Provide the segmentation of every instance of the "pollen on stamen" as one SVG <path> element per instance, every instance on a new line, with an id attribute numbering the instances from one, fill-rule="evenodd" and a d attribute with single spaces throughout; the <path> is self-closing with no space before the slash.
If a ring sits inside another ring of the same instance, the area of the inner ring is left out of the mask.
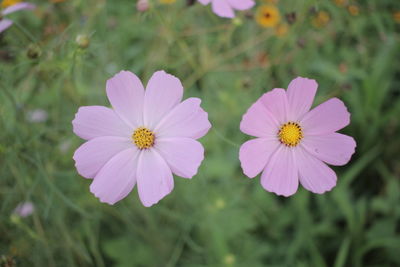
<path id="1" fill-rule="evenodd" d="M 287 146 L 292 147 L 297 146 L 300 142 L 303 137 L 302 129 L 300 125 L 298 123 L 294 122 L 289 122 L 282 125 L 278 133 L 278 136 L 281 143 Z"/>
<path id="2" fill-rule="evenodd" d="M 155 138 L 155 134 L 151 131 L 148 129 L 144 127 L 140 127 L 136 129 L 132 135 L 132 142 L 140 149 L 147 149 L 153 146 L 154 144 Z"/>

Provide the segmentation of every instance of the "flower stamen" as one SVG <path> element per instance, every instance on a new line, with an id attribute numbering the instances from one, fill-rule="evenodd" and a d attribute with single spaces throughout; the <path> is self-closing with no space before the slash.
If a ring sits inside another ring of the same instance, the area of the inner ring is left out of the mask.
<path id="1" fill-rule="evenodd" d="M 154 145 L 155 135 L 153 132 L 148 129 L 144 127 L 138 127 L 134 132 L 132 136 L 132 140 L 135 145 L 140 149 L 147 149 L 153 146 Z"/>
<path id="2" fill-rule="evenodd" d="M 297 146 L 300 142 L 303 137 L 302 129 L 300 125 L 298 123 L 294 122 L 289 122 L 282 125 L 278 133 L 278 136 L 281 143 L 287 146 L 292 147 Z"/>

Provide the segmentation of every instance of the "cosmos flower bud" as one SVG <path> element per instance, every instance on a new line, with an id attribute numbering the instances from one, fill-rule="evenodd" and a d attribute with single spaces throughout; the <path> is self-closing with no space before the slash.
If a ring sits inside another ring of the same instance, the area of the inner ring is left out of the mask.
<path id="1" fill-rule="evenodd" d="M 138 0 L 136 6 L 136 7 L 139 12 L 144 12 L 148 10 L 149 8 L 149 4 L 148 0 Z"/>
<path id="2" fill-rule="evenodd" d="M 40 57 L 42 52 L 40 47 L 39 46 L 35 44 L 32 44 L 28 46 L 27 53 L 27 57 L 31 59 L 36 59 Z"/>
<path id="3" fill-rule="evenodd" d="M 76 38 L 76 42 L 80 48 L 84 49 L 88 48 L 90 44 L 90 40 L 89 37 L 85 34 L 78 34 Z"/>

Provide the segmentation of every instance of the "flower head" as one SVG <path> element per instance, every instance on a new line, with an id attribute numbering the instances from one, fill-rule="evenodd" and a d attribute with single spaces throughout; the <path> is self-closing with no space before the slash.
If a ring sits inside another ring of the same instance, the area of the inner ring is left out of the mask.
<path id="1" fill-rule="evenodd" d="M 235 16 L 234 10 L 246 10 L 252 8 L 255 4 L 254 0 L 198 0 L 201 4 L 206 5 L 210 4 L 211 2 L 213 12 L 219 16 L 222 17 L 230 18 L 234 18 Z"/>
<path id="2" fill-rule="evenodd" d="M 35 208 L 32 202 L 22 202 L 16 207 L 13 213 L 20 217 L 27 217 L 31 215 L 34 212 Z"/>
<path id="3" fill-rule="evenodd" d="M 326 26 L 329 22 L 330 20 L 330 16 L 328 12 L 324 11 L 319 11 L 312 20 L 312 24 L 317 28 L 322 28 Z"/>
<path id="4" fill-rule="evenodd" d="M 2 6 L 4 9 L 0 11 L 0 33 L 10 27 L 13 23 L 11 20 L 3 18 L 5 16 L 11 13 L 22 10 L 26 9 L 30 9 L 30 10 L 35 8 L 35 5 L 29 3 L 17 1 L 13 1 L 10 0 L 2 2 Z"/>
<path id="5" fill-rule="evenodd" d="M 264 27 L 273 27 L 277 26 L 280 21 L 280 13 L 277 7 L 272 5 L 261 5 L 257 10 L 255 18 L 258 24 Z"/>
<path id="6" fill-rule="evenodd" d="M 145 90 L 141 82 L 135 74 L 127 71 L 122 71 L 107 81 L 106 92 L 113 109 L 101 106 L 86 106 L 79 109 L 72 123 L 74 133 L 87 141 L 77 149 L 73 157 L 79 174 L 86 178 L 94 178 L 89 190 L 104 203 L 113 204 L 127 196 L 137 183 L 139 196 L 144 206 L 150 206 L 156 203 L 171 192 L 174 186 L 173 173 L 185 178 L 190 178 L 195 175 L 204 157 L 204 148 L 196 139 L 205 135 L 211 127 L 207 114 L 200 106 L 201 99 L 195 98 L 189 98 L 182 102 L 183 88 L 179 79 L 162 71 L 155 72 L 149 81 Z"/>
<path id="7" fill-rule="evenodd" d="M 314 80 L 298 77 L 291 82 L 287 90 L 281 89 L 275 89 L 265 94 L 252 105 L 244 115 L 240 125 L 241 132 L 257 137 L 244 143 L 240 149 L 239 156 L 244 173 L 249 177 L 253 178 L 262 172 L 261 183 L 265 190 L 284 196 L 290 196 L 296 192 L 299 182 L 309 191 L 320 194 L 330 190 L 336 185 L 337 178 L 335 172 L 325 164 L 338 165 L 345 165 L 350 159 L 355 150 L 356 144 L 353 138 L 336 132 L 350 123 L 350 115 L 342 101 L 336 98 L 331 99 L 310 110 L 317 88 L 317 84 Z"/>

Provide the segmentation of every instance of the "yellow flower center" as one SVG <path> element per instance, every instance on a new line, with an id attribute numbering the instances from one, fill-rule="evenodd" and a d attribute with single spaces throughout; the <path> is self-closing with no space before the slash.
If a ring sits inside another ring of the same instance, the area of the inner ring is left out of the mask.
<path id="1" fill-rule="evenodd" d="M 262 5 L 257 9 L 255 19 L 257 23 L 264 27 L 274 27 L 279 23 L 280 19 L 280 14 L 278 8 L 272 5 Z"/>
<path id="2" fill-rule="evenodd" d="M 280 142 L 285 145 L 288 146 L 292 147 L 297 146 L 303 137 L 302 130 L 299 124 L 295 122 L 289 122 L 284 124 L 283 124 L 280 129 L 278 135 Z"/>
<path id="3" fill-rule="evenodd" d="M 135 145 L 140 149 L 147 149 L 153 146 L 154 144 L 155 136 L 153 132 L 148 129 L 144 127 L 138 127 L 134 132 L 132 136 L 132 140 Z"/>
<path id="4" fill-rule="evenodd" d="M 3 0 L 1 4 L 2 9 L 3 8 L 6 8 L 10 6 L 12 6 L 16 4 L 21 2 L 21 0 Z"/>

